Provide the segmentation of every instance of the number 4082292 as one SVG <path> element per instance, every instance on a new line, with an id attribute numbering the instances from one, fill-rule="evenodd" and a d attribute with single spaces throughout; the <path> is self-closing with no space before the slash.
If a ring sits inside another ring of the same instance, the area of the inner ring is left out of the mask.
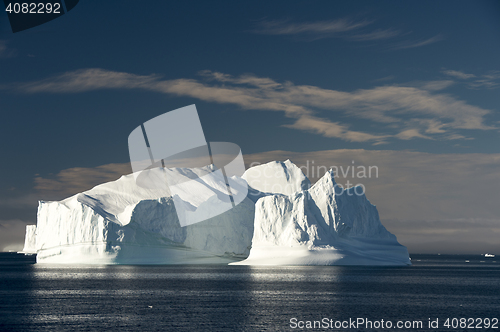
<path id="1" fill-rule="evenodd" d="M 6 9 L 7 12 L 16 14 L 20 13 L 27 14 L 61 14 L 61 4 L 59 3 L 9 3 Z"/>

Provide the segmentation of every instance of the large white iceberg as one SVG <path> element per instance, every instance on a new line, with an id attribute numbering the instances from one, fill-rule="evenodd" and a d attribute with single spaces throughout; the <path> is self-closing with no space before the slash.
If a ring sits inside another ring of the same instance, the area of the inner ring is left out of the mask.
<path id="1" fill-rule="evenodd" d="M 328 173 L 313 186 L 297 166 L 288 160 L 284 162 L 273 162 L 251 168 L 241 178 L 231 179 L 237 182 L 246 180 L 249 184 L 248 197 L 234 208 L 208 220 L 184 227 L 180 226 L 172 196 L 167 192 L 161 192 L 137 186 L 133 175 L 123 176 L 118 180 L 97 186 L 90 190 L 58 202 L 39 202 L 36 226 L 30 225 L 27 229 L 24 253 L 37 253 L 37 263 L 120 264 L 171 264 L 224 263 L 272 265 L 400 265 L 409 264 L 408 252 L 380 222 L 376 208 L 362 195 L 349 195 L 354 189 L 340 194 L 335 192 L 335 184 L 332 173 Z M 197 194 L 184 203 L 195 209 L 216 209 L 221 183 L 193 181 L 188 191 Z M 193 179 L 192 172 L 196 172 L 200 179 L 214 168 L 208 167 L 195 170 L 178 168 L 169 171 L 182 182 L 186 178 Z M 158 174 L 158 181 L 164 179 Z"/>
<path id="2" fill-rule="evenodd" d="M 122 264 L 169 264 L 226 263 L 248 257 L 253 229 L 254 203 L 246 198 L 234 208 L 208 220 L 184 227 L 180 226 L 173 199 L 167 192 L 142 188 L 136 185 L 133 175 L 126 175 L 115 181 L 97 186 L 90 190 L 58 202 L 39 202 L 35 245 L 38 263 Z M 205 182 L 201 176 L 198 181 L 190 181 L 188 190 L 198 195 L 192 195 L 192 200 L 184 203 L 199 210 L 208 209 L 216 209 L 220 202 L 217 198 L 221 188 L 221 183 Z M 178 179 L 187 183 L 192 177 L 193 170 L 180 168 L 171 170 Z M 204 169 L 196 169 L 200 176 L 208 173 L 212 170 L 208 167 Z M 164 181 L 163 175 L 159 172 L 149 177 L 158 176 L 157 181 Z M 31 239 L 30 244 L 26 251 L 33 247 Z"/>
<path id="3" fill-rule="evenodd" d="M 398 243 L 396 237 L 381 224 L 376 207 L 367 200 L 361 187 L 356 187 L 345 190 L 336 185 L 333 172 L 329 171 L 310 189 L 297 191 L 291 195 L 275 194 L 260 198 L 256 203 L 255 214 L 254 232 L 250 254 L 246 260 L 231 264 L 250 265 L 405 265 L 410 263 L 407 249 Z M 270 165 L 258 166 L 263 174 Z"/>

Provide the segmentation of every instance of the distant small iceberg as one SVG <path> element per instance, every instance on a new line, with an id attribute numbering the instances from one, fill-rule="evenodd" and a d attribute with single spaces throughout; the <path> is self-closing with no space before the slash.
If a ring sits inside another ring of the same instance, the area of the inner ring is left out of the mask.
<path id="1" fill-rule="evenodd" d="M 491 257 L 492 258 L 496 256 L 493 254 L 486 253 L 485 255 L 484 253 L 484 257 Z"/>

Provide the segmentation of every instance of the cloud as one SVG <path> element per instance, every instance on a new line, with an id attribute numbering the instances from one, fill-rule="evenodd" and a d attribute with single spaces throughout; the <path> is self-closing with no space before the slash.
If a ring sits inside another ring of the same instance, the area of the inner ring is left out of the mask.
<path id="1" fill-rule="evenodd" d="M 355 41 L 368 41 L 383 40 L 393 38 L 398 36 L 402 33 L 400 31 L 390 28 L 388 29 L 378 29 L 371 32 L 358 34 L 350 36 L 348 38 Z"/>
<path id="2" fill-rule="evenodd" d="M 142 89 L 182 97 L 190 97 L 209 102 L 235 105 L 245 110 L 276 111 L 283 112 L 286 117 L 296 120 L 293 124 L 284 124 L 289 128 L 313 132 L 328 137 L 334 137 L 353 142 L 370 142 L 378 144 L 390 138 L 408 139 L 410 133 L 417 131 L 432 135 L 434 139 L 449 139 L 450 134 L 457 135 L 457 130 L 489 130 L 497 127 L 485 124 L 485 118 L 492 111 L 471 105 L 450 95 L 435 92 L 452 83 L 448 81 L 436 81 L 423 87 L 388 85 L 348 92 L 328 89 L 307 85 L 296 85 L 289 81 L 281 83 L 269 78 L 247 74 L 235 77 L 224 73 L 209 71 L 201 71 L 202 79 L 178 79 L 166 80 L 156 75 L 138 75 L 93 68 L 71 72 L 39 81 L 17 85 L 17 90 L 29 93 L 41 92 L 64 93 L 71 93 L 104 89 Z M 371 120 L 383 127 L 384 133 L 368 133 L 349 129 L 351 125 L 330 120 L 338 114 L 343 118 Z M 436 131 L 422 126 L 438 123 L 440 130 Z M 412 135 L 412 138 L 425 138 L 421 135 Z M 413 130 L 405 134 L 401 134 L 402 130 Z M 419 122 L 419 127 L 413 126 Z"/>
<path id="3" fill-rule="evenodd" d="M 481 75 L 468 74 L 460 71 L 454 70 L 444 70 L 441 72 L 446 75 L 454 77 L 466 81 L 462 83 L 471 89 L 478 89 L 482 88 L 491 89 L 498 88 L 500 85 L 499 80 L 500 82 L 500 71 L 489 71 L 488 73 Z"/>
<path id="4" fill-rule="evenodd" d="M 472 82 L 469 82 L 469 87 L 473 89 L 485 88 L 489 89 L 498 88 L 499 84 L 500 76 L 500 71 L 491 71 L 487 74 L 482 75 Z"/>
<path id="5" fill-rule="evenodd" d="M 290 20 L 261 20 L 256 23 L 256 28 L 251 32 L 259 34 L 287 36 L 292 36 L 299 40 L 310 41 L 333 37 L 355 42 L 385 41 L 404 36 L 410 33 L 405 33 L 393 28 L 369 30 L 368 26 L 374 22 L 373 20 L 354 20 L 346 18 L 333 20 L 310 22 L 293 22 Z M 440 41 L 444 39 L 443 35 L 439 34 L 437 36 L 422 40 L 404 40 L 388 48 L 391 50 L 396 50 L 420 47 L 425 46 Z"/>
<path id="6" fill-rule="evenodd" d="M 38 202 L 39 197 L 35 194 L 30 194 L 26 195 L 9 197 L 2 198 L 0 201 L 0 208 L 4 208 L 25 209 L 31 207 L 36 206 Z"/>
<path id="7" fill-rule="evenodd" d="M 400 139 L 405 140 L 409 140 L 413 138 L 417 138 L 430 139 L 432 140 L 432 138 L 419 133 L 420 132 L 416 129 L 409 129 L 401 132 L 396 135 L 395 136 Z"/>
<path id="8" fill-rule="evenodd" d="M 450 76 L 461 79 L 467 79 L 475 77 L 477 77 L 473 74 L 467 74 L 463 72 L 454 70 L 444 70 L 443 73 L 449 76 Z"/>
<path id="9" fill-rule="evenodd" d="M 32 83 L 22 84 L 18 87 L 23 91 L 31 93 L 42 92 L 70 93 L 78 92 L 82 92 L 101 89 L 127 89 L 148 88 L 158 80 L 158 77 L 154 75 L 144 76 L 119 72 L 109 71 L 97 68 L 83 69 L 65 73 L 61 75 Z"/>
<path id="10" fill-rule="evenodd" d="M 287 20 L 263 20 L 258 22 L 256 27 L 253 32 L 261 34 L 274 35 L 312 35 L 314 39 L 325 38 L 364 27 L 372 22 L 368 21 L 355 21 L 344 18 L 342 19 L 313 22 L 294 23 Z"/>
<path id="11" fill-rule="evenodd" d="M 388 75 L 390 76 L 387 76 L 373 80 L 373 82 L 381 82 L 394 80 L 397 77 L 393 75 Z"/>
<path id="12" fill-rule="evenodd" d="M 0 40 L 0 58 L 8 58 L 13 57 L 16 55 L 16 51 L 14 49 L 10 48 L 6 45 L 9 43 L 5 40 Z"/>
<path id="13" fill-rule="evenodd" d="M 445 89 L 449 87 L 454 84 L 455 84 L 455 82 L 451 80 L 437 80 L 435 81 L 430 81 L 423 84 L 422 87 L 423 89 L 431 91 L 437 91 Z"/>
<path id="14" fill-rule="evenodd" d="M 495 253 L 500 252 L 500 244 L 498 240 L 500 236 L 500 219 L 486 219 L 472 218 L 470 219 L 438 220 L 427 221 L 423 220 L 412 220 L 403 222 L 398 220 L 385 220 L 384 225 L 388 230 L 397 235 L 399 241 L 407 247 L 410 253 L 428 253 L 459 254 L 482 254 L 490 252 Z"/>
<path id="15" fill-rule="evenodd" d="M 35 185 L 34 189 L 37 191 L 40 198 L 46 200 L 59 200 L 90 189 L 95 186 L 107 182 L 117 180 L 120 176 L 131 173 L 131 167 L 129 163 L 122 164 L 109 164 L 91 168 L 76 167 L 63 170 L 51 178 L 35 177 Z"/>
<path id="16" fill-rule="evenodd" d="M 285 125 L 285 127 L 309 131 L 314 132 L 326 137 L 331 137 L 340 138 L 347 141 L 354 142 L 358 142 L 375 141 L 382 144 L 388 136 L 378 135 L 373 135 L 366 133 L 348 130 L 347 126 L 339 124 L 338 122 L 332 122 L 326 119 L 323 119 L 311 116 L 301 116 L 293 125 Z"/>
<path id="17" fill-rule="evenodd" d="M 498 87 L 499 83 L 492 81 L 494 80 L 484 79 L 478 79 L 480 80 L 476 80 L 473 82 L 469 83 L 469 87 L 473 89 L 477 89 L 482 88 L 492 89 Z"/>
<path id="18" fill-rule="evenodd" d="M 391 49 L 396 50 L 415 48 L 424 46 L 429 45 L 435 43 L 444 39 L 444 36 L 441 34 L 439 34 L 435 36 L 424 40 L 412 41 L 404 41 L 398 44 Z"/>

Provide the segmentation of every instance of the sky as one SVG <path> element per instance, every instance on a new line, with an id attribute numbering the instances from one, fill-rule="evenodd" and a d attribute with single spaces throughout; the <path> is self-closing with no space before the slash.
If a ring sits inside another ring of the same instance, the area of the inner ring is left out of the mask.
<path id="1" fill-rule="evenodd" d="M 0 13 L 0 150 L 2 154 L 0 186 L 0 251 L 21 249 L 26 224 L 35 224 L 38 200 L 59 200 L 130 172 L 127 137 L 134 128 L 153 117 L 190 104 L 196 104 L 207 141 L 227 141 L 240 145 L 247 165 L 289 159 L 311 172 L 308 177 L 315 181 L 326 166 L 377 167 L 377 177 L 339 176 L 338 181 L 364 184 L 368 199 L 377 206 L 382 222 L 411 253 L 500 253 L 500 209 L 498 189 L 500 176 L 500 2 L 496 1 L 344 1 L 252 1 L 245 2 L 223 1 L 123 1 L 115 2 L 82 0 L 73 10 L 51 22 L 13 34 L 5 12 Z"/>

